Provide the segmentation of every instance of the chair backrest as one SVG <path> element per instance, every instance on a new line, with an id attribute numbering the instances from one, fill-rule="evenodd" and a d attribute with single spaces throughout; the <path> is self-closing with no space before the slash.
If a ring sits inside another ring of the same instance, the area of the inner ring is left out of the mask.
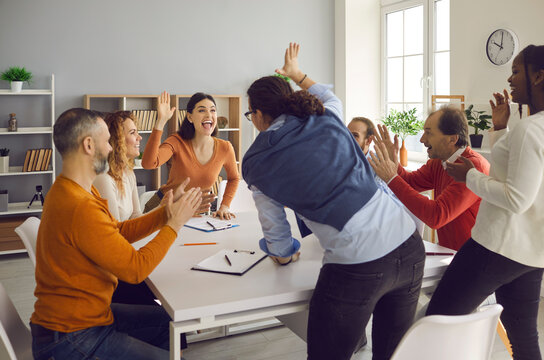
<path id="1" fill-rule="evenodd" d="M 439 315 L 427 316 L 417 321 L 404 336 L 390 360 L 456 360 L 460 359 L 469 360 L 489 360 L 490 358 L 495 338 L 495 332 L 499 317 L 503 309 L 501 305 L 497 304 L 483 307 L 477 312 L 467 315 L 453 316 Z"/>
<path id="2" fill-rule="evenodd" d="M 145 205 L 153 196 L 156 192 L 157 191 L 147 191 L 143 193 L 142 193 L 139 198 L 141 212 L 143 213 L 144 211 Z"/>
<path id="3" fill-rule="evenodd" d="M 239 212 L 252 211 L 256 211 L 256 209 L 252 195 L 251 190 L 248 189 L 248 185 L 244 180 L 240 180 L 237 190 L 232 201 L 230 205 L 230 211 L 234 213 Z M 217 201 L 218 206 L 220 206 L 226 188 L 227 180 L 223 180 L 219 185 Z"/>
<path id="4" fill-rule="evenodd" d="M 36 217 L 28 217 L 22 224 L 15 228 L 15 232 L 16 232 L 23 242 L 30 258 L 34 266 L 36 266 L 36 246 L 39 224 L 40 226 L 40 219 Z"/>
<path id="5" fill-rule="evenodd" d="M 32 352 L 32 338 L 29 330 L 24 324 L 18 314 L 11 300 L 8 296 L 2 284 L 0 284 L 0 337 L 3 347 L 4 353 L 0 352 L 0 358 L 5 359 L 15 360 L 20 360 L 33 359 Z"/>

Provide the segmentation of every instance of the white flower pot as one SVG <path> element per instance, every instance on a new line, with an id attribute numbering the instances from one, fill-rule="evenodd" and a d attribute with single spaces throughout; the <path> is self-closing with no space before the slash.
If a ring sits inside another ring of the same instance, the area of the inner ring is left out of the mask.
<path id="1" fill-rule="evenodd" d="M 134 161 L 135 167 L 142 167 L 142 159 L 135 158 Z"/>
<path id="2" fill-rule="evenodd" d="M 23 83 L 22 81 L 11 81 L 11 92 L 12 92 L 16 93 L 21 92 Z"/>
<path id="3" fill-rule="evenodd" d="M 9 172 L 9 156 L 0 156 L 0 173 L 5 173 Z"/>

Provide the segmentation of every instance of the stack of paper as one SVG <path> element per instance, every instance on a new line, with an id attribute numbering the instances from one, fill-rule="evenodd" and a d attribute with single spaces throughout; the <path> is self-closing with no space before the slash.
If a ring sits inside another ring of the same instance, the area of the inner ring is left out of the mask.
<path id="1" fill-rule="evenodd" d="M 209 216 L 203 216 L 201 217 L 194 217 L 189 220 L 185 225 L 185 226 L 199 230 L 203 231 L 208 232 L 223 230 L 239 226 L 239 225 L 231 223 L 230 220 L 222 220 Z"/>
<path id="2" fill-rule="evenodd" d="M 222 249 L 217 253 L 203 260 L 196 265 L 192 267 L 192 270 L 196 270 L 214 272 L 237 275 L 242 275 L 266 257 L 268 256 L 261 251 L 233 250 L 235 249 Z"/>

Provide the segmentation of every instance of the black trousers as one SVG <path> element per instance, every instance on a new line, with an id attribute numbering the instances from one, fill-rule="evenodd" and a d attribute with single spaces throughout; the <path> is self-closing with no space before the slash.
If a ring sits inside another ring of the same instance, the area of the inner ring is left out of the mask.
<path id="1" fill-rule="evenodd" d="M 470 238 L 458 252 L 447 269 L 429 304 L 427 315 L 441 314 L 448 315 L 460 315 L 472 313 L 489 295 L 495 292 L 497 301 L 504 309 L 501 315 L 501 320 L 506 330 L 512 346 L 514 360 L 537 360 L 542 359 L 538 342 L 537 318 L 540 298 L 541 283 L 544 269 L 527 266 L 514 261 L 487 249 Z"/>
<path id="2" fill-rule="evenodd" d="M 425 250 L 420 236 L 417 232 L 396 249 L 379 259 L 365 263 L 349 265 L 335 264 L 325 264 L 322 268 L 310 304 L 308 330 L 308 360 L 339 360 L 350 359 L 358 341 L 364 332 L 371 314 L 373 314 L 372 338 L 373 360 L 384 360 L 389 359 L 403 336 L 412 324 L 420 291 L 425 261 Z"/>

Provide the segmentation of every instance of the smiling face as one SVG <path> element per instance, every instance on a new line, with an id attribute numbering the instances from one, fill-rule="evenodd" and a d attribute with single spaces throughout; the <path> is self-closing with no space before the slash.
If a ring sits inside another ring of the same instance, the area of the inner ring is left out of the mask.
<path id="1" fill-rule="evenodd" d="M 140 152 L 140 142 L 142 138 L 138 133 L 137 128 L 132 119 L 126 118 L 123 123 L 123 132 L 125 136 L 126 153 L 127 159 L 133 159 L 139 156 Z"/>
<path id="2" fill-rule="evenodd" d="M 425 122 L 424 127 L 424 132 L 419 141 L 427 147 L 427 151 L 429 158 L 433 159 L 437 158 L 446 161 L 457 149 L 455 144 L 458 138 L 454 135 L 445 135 L 439 128 L 440 119 L 442 115 L 442 111 L 437 111 L 430 115 Z"/>
<path id="3" fill-rule="evenodd" d="M 511 90 L 512 101 L 521 104 L 528 104 L 530 99 L 528 98 L 527 89 L 527 84 L 526 73 L 523 61 L 523 54 L 521 53 L 517 55 L 512 64 L 512 73 L 508 80 Z"/>
<path id="4" fill-rule="evenodd" d="M 216 106 L 211 100 L 207 99 L 203 99 L 195 105 L 192 113 L 187 113 L 187 118 L 194 126 L 195 130 L 195 134 L 209 136 L 211 136 L 217 124 L 217 119 Z"/>

